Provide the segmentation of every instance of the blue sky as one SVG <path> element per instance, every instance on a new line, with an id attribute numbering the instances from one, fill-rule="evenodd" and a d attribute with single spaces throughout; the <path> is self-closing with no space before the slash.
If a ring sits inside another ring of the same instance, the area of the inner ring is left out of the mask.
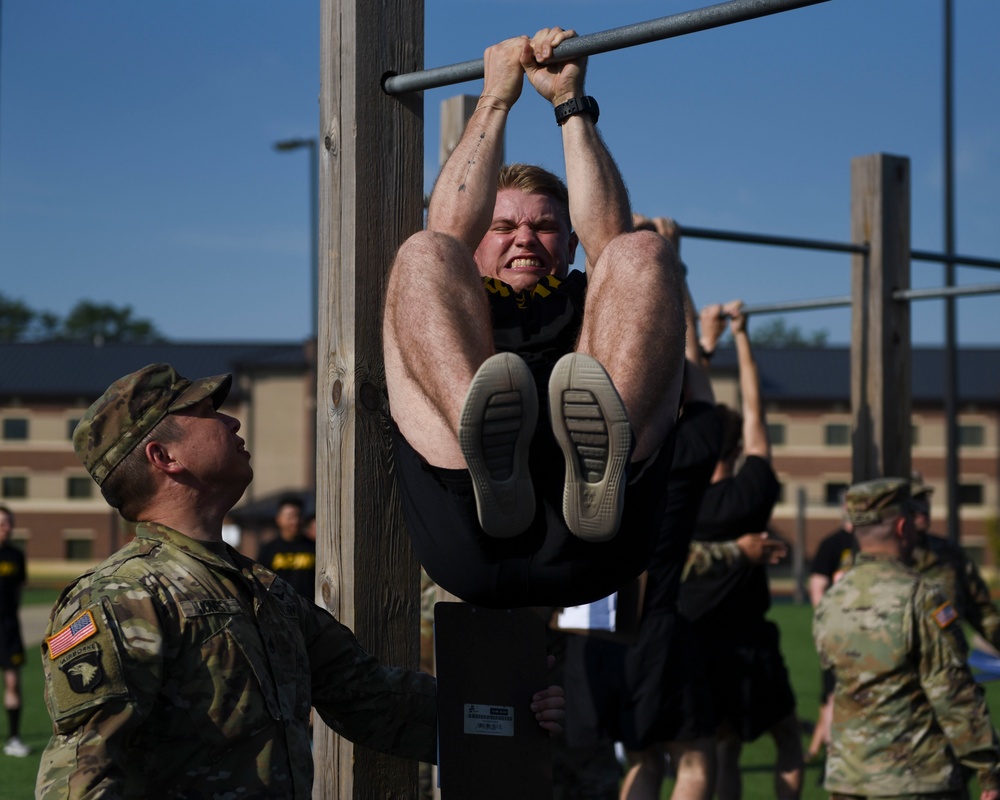
<path id="1" fill-rule="evenodd" d="M 296 340 L 310 332 L 307 152 L 276 153 L 271 145 L 280 139 L 315 135 L 318 128 L 319 3 L 296 0 L 178 0 L 137 3 L 130 0 L 3 0 L 0 60 L 0 293 L 63 314 L 81 298 L 130 306 L 173 339 Z M 831 0 L 817 6 L 591 58 L 587 89 L 602 105 L 600 127 L 622 169 L 637 211 L 673 216 L 692 226 L 845 241 L 850 238 L 850 161 L 856 157 L 881 151 L 911 158 L 913 248 L 940 252 L 943 246 L 942 0 Z M 958 253 L 1000 259 L 1000 61 L 995 57 L 1000 5 L 996 0 L 955 0 L 956 249 Z M 687 0 L 425 0 L 425 64 L 430 67 L 478 58 L 495 41 L 555 23 L 587 34 L 707 5 Z M 850 266 L 847 256 L 689 240 L 681 248 L 697 304 L 741 297 L 751 304 L 849 294 Z M 559 135 L 548 108 L 528 88 L 509 119 L 507 159 L 535 161 L 563 173 Z M 1000 294 L 958 301 L 959 343 L 1000 345 Z M 437 172 L 439 103 L 453 94 L 479 92 L 475 82 L 425 92 L 425 181 L 428 191 Z M 849 310 L 790 313 L 785 321 L 808 332 L 825 329 L 835 344 L 849 340 Z M 941 301 L 914 303 L 914 342 L 933 346 L 943 342 Z M 941 286 L 943 267 L 914 261 L 913 286 Z M 997 271 L 960 267 L 959 283 L 1000 283 Z"/>

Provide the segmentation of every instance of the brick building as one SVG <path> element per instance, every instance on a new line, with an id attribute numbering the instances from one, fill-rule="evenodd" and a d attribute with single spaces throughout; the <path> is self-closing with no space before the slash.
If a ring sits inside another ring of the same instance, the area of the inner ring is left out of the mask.
<path id="1" fill-rule="evenodd" d="M 309 347 L 299 344 L 164 343 L 148 345 L 0 344 L 0 501 L 16 513 L 15 541 L 23 541 L 31 558 L 94 561 L 112 552 L 128 535 L 72 452 L 71 431 L 87 406 L 115 379 L 150 362 L 168 361 L 189 377 L 231 372 L 236 376 L 227 409 L 241 420 L 253 461 L 255 480 L 233 515 L 253 534 L 241 549 L 253 556 L 259 535 L 265 535 L 277 497 L 287 491 L 302 491 L 309 505 L 313 480 L 315 403 Z M 799 493 L 805 496 L 806 557 L 810 557 L 821 537 L 839 525 L 838 493 L 851 480 L 849 350 L 843 347 L 805 348 L 755 348 L 782 495 L 772 519 L 772 529 L 792 543 L 796 538 Z M 960 510 L 963 544 L 983 556 L 989 530 L 996 530 L 1000 497 L 1000 349 L 962 349 L 959 354 Z M 945 423 L 943 415 L 943 350 L 913 349 L 912 464 L 936 490 L 933 496 L 934 529 L 944 534 L 945 486 Z M 722 347 L 711 364 L 718 400 L 739 408 L 735 353 Z"/>

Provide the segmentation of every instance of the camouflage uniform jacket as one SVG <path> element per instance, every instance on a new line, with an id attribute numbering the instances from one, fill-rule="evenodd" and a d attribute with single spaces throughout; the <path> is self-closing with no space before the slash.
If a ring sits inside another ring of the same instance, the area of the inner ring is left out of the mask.
<path id="1" fill-rule="evenodd" d="M 925 579 L 935 582 L 946 596 L 955 606 L 962 619 L 983 636 L 996 648 L 1000 649 L 1000 612 L 993 603 L 989 589 L 976 566 L 967 556 L 962 548 L 937 535 L 926 534 L 913 552 L 912 563 Z"/>
<path id="2" fill-rule="evenodd" d="M 308 725 L 311 704 L 336 732 L 360 744 L 407 758 L 435 761 L 435 685 L 428 675 L 382 667 L 330 613 L 301 598 L 272 572 L 228 548 L 228 559 L 201 543 L 163 526 L 139 523 L 135 539 L 65 590 L 53 610 L 43 651 L 47 705 L 55 730 L 43 756 L 36 788 L 36 798 L 311 798 L 313 765 Z"/>
<path id="3" fill-rule="evenodd" d="M 825 787 L 830 792 L 871 796 L 932 793 L 959 790 L 964 786 L 957 760 L 978 771 L 982 788 L 1000 788 L 1000 743 L 992 726 L 983 694 L 965 663 L 958 641 L 958 615 L 936 586 L 921 579 L 920 575 L 894 558 L 861 553 L 852 569 L 825 593 L 815 613 L 813 634 L 823 667 L 834 669 L 836 678 L 832 731 L 827 760 Z"/>

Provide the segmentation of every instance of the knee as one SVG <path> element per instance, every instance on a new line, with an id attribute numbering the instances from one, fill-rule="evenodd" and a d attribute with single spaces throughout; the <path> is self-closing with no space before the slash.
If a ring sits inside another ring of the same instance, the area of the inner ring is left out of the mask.
<path id="1" fill-rule="evenodd" d="M 657 233 L 645 230 L 640 230 L 619 235 L 610 242 L 602 253 L 596 271 L 598 275 L 605 271 L 618 273 L 619 277 L 629 276 L 640 279 L 644 276 L 674 283 L 683 277 L 683 269 L 675 250 L 668 240 Z"/>
<path id="2" fill-rule="evenodd" d="M 454 237 L 437 232 L 422 230 L 410 236 L 398 249 L 391 268 L 390 281 L 397 284 L 413 285 L 425 292 L 429 282 L 441 279 L 453 281 L 478 274 L 470 251 L 467 246 Z"/>

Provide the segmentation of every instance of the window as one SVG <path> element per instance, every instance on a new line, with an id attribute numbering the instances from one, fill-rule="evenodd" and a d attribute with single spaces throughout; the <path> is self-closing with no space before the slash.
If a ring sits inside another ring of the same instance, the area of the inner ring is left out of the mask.
<path id="1" fill-rule="evenodd" d="M 779 423 L 775 423 L 773 424 L 768 424 L 767 429 L 769 440 L 772 446 L 780 446 L 786 444 L 786 425 Z"/>
<path id="2" fill-rule="evenodd" d="M 958 486 L 957 499 L 959 505 L 966 505 L 979 506 L 983 505 L 983 486 L 979 484 L 961 484 Z"/>
<path id="3" fill-rule="evenodd" d="M 841 506 L 843 495 L 849 487 L 848 483 L 833 482 L 835 483 L 828 483 L 824 485 L 824 491 L 825 497 L 824 501 L 827 506 L 833 506 L 837 507 Z"/>
<path id="4" fill-rule="evenodd" d="M 83 561 L 92 559 L 93 543 L 91 539 L 78 539 L 70 538 L 65 541 L 65 557 L 69 560 L 74 560 Z"/>
<path id="5" fill-rule="evenodd" d="M 80 476 L 72 476 L 67 479 L 67 490 L 66 495 L 68 499 L 85 499 L 92 497 L 92 488 L 94 484 L 90 477 Z"/>
<path id="6" fill-rule="evenodd" d="M 23 418 L 5 418 L 3 421 L 3 438 L 6 440 L 28 440 L 28 420 Z"/>
<path id="7" fill-rule="evenodd" d="M 846 446 L 850 444 L 850 425 L 841 423 L 834 423 L 825 425 L 824 430 L 825 444 L 828 446 Z"/>
<path id="8" fill-rule="evenodd" d="M 80 420 L 77 418 L 67 420 L 67 438 L 71 440 L 73 439 L 74 432 Z"/>
<path id="9" fill-rule="evenodd" d="M 985 443 L 985 430 L 983 425 L 958 425 L 958 443 L 960 447 L 982 447 Z"/>
<path id="10" fill-rule="evenodd" d="M 26 476 L 12 476 L 8 475 L 3 477 L 0 481 L 0 496 L 7 498 L 27 498 L 28 480 Z"/>

